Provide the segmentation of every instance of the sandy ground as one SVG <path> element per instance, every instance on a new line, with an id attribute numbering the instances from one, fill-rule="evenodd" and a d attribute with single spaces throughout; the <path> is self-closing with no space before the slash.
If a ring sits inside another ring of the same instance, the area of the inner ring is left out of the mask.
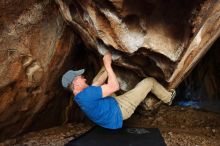
<path id="1" fill-rule="evenodd" d="M 143 116 L 136 114 L 130 119 L 124 123 L 125 125 L 137 127 L 158 127 L 162 134 L 167 145 L 168 146 L 220 146 L 220 114 L 215 113 L 196 110 L 189 108 L 177 107 L 173 107 L 161 106 L 157 112 L 150 115 Z"/>
<path id="2" fill-rule="evenodd" d="M 161 106 L 158 110 L 152 113 L 148 112 L 144 116 L 142 111 L 135 114 L 128 120 L 124 122 L 124 125 L 132 127 L 158 127 L 160 130 L 167 146 L 220 146 L 220 114 L 215 113 L 196 110 L 190 108 Z M 29 133 L 22 136 L 4 141 L 0 145 L 1 146 L 9 146 L 13 145 L 18 146 L 45 146 L 49 145 L 54 146 L 61 146 L 89 130 L 93 126 L 90 124 L 76 123 L 72 123 L 61 126 L 43 130 Z"/>

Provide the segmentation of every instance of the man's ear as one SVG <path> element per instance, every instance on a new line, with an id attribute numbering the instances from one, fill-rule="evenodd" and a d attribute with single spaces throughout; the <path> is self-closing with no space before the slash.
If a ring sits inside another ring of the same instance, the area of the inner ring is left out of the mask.
<path id="1" fill-rule="evenodd" d="M 73 92 L 73 89 L 71 84 L 69 84 L 66 89 L 71 92 Z"/>

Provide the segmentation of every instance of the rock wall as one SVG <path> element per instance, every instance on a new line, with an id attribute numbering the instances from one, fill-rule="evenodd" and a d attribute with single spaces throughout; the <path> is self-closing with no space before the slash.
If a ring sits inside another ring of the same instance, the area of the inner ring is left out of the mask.
<path id="1" fill-rule="evenodd" d="M 45 108 L 49 101 L 60 91 L 62 91 L 59 85 L 55 84 L 60 76 L 64 62 L 68 55 L 75 41 L 75 36 L 71 30 L 67 28 L 55 4 L 48 0 L 41 1 L 35 0 L 19 1 L 21 0 L 11 1 L 0 0 L 0 5 L 0 59 L 0 117 L 0 137 L 3 138 L 9 135 L 12 136 L 20 133 L 28 126 L 29 126 L 36 115 Z"/>

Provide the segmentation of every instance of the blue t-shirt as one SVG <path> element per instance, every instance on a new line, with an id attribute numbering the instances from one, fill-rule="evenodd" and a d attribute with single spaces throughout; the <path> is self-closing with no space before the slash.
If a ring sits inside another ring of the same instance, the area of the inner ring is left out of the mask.
<path id="1" fill-rule="evenodd" d="M 123 119 L 122 118 L 122 114 L 117 102 L 114 97 L 109 96 L 105 97 L 102 96 L 102 88 L 99 86 L 89 86 L 75 96 L 75 98 L 74 98 L 77 103 L 83 111 L 92 121 L 101 126 L 105 128 L 114 129 L 121 128 L 122 126 Z"/>

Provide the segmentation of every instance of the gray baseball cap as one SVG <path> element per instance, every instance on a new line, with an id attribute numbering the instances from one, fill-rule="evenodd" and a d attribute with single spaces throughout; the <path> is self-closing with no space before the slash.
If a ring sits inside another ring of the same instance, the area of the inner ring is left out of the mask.
<path id="1" fill-rule="evenodd" d="M 67 88 L 69 84 L 73 83 L 72 82 L 75 78 L 76 77 L 83 74 L 85 70 L 83 69 L 75 71 L 74 70 L 70 70 L 65 73 L 62 77 L 62 86 L 65 88 Z"/>

